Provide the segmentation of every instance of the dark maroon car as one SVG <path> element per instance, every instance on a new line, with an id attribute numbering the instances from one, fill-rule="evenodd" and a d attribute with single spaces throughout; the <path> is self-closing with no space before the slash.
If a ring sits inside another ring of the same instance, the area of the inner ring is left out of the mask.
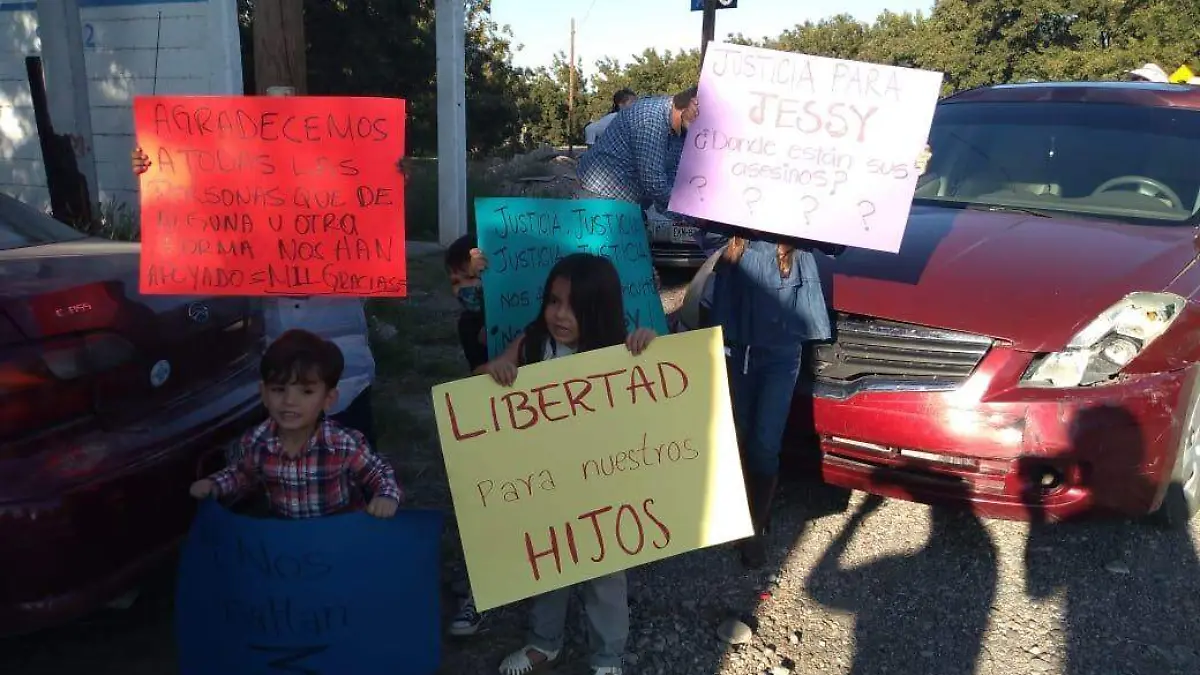
<path id="1" fill-rule="evenodd" d="M 187 489 L 200 471 L 221 465 L 224 445 L 259 418 L 257 366 L 263 347 L 263 324 L 257 303 L 243 298 L 142 296 L 137 293 L 139 245 L 89 238 L 9 197 L 0 195 L 0 634 L 28 631 L 81 616 L 134 589 L 143 575 L 170 554 L 187 529 L 195 508 Z"/>
<path id="2" fill-rule="evenodd" d="M 814 398 L 797 397 L 789 439 L 799 440 L 814 427 L 819 440 L 823 478 L 833 484 L 906 499 L 968 503 L 981 514 L 1009 518 L 1061 520 L 1088 513 L 1157 514 L 1168 523 L 1183 524 L 1200 506 L 1200 242 L 1200 88 L 1146 83 L 1040 83 L 981 88 L 941 101 L 929 136 L 934 156 L 919 188 L 899 254 L 852 249 L 828 264 L 836 322 L 835 339 L 814 349 Z M 693 283 L 691 305 L 705 282 Z"/>

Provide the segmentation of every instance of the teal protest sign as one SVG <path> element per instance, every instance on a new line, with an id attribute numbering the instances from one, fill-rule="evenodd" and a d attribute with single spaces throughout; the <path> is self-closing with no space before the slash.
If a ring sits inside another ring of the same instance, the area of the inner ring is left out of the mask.
<path id="1" fill-rule="evenodd" d="M 661 334 L 667 334 L 666 317 L 654 282 L 652 264 L 642 212 L 636 204 L 620 201 L 599 199 L 583 200 L 516 198 L 482 198 L 475 201 L 478 244 L 489 260 L 483 281 L 489 354 L 496 357 L 536 317 L 541 307 L 543 290 L 548 273 L 558 260 L 573 253 L 588 252 L 609 258 L 615 265 L 623 285 L 627 330 L 646 326 Z"/>

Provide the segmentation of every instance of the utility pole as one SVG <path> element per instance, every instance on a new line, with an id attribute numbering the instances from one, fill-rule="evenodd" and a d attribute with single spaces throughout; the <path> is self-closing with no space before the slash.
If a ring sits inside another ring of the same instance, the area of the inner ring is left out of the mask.
<path id="1" fill-rule="evenodd" d="M 576 77 L 575 40 L 575 20 L 573 17 L 570 22 L 569 73 L 568 110 L 567 132 L 568 138 L 568 148 L 569 154 L 573 154 L 574 112 L 575 88 Z"/>
<path id="2" fill-rule="evenodd" d="M 708 43 L 714 39 L 715 33 L 715 19 L 717 7 L 717 0 L 704 0 L 702 20 L 701 63 L 702 65 L 708 44 Z"/>
<path id="3" fill-rule="evenodd" d="M 468 218 L 465 78 L 465 30 L 466 24 L 465 3 L 461 0 L 435 0 L 437 116 L 438 221 L 439 243 L 447 247 L 467 232 Z"/>
<path id="4" fill-rule="evenodd" d="M 252 26 L 254 71 L 256 94 L 267 94 L 269 89 L 275 87 L 290 87 L 295 95 L 307 95 L 306 50 L 302 0 L 255 0 Z"/>
<path id="5" fill-rule="evenodd" d="M 82 31 L 77 0 L 38 0 L 36 8 L 42 41 L 42 65 L 44 69 L 47 114 L 42 116 L 50 128 L 39 127 L 54 217 L 62 221 L 74 224 L 90 223 L 99 204 L 99 199 Z M 41 87 L 42 83 L 30 81 L 31 89 Z M 51 156 L 45 156 L 45 149 L 50 149 Z"/>

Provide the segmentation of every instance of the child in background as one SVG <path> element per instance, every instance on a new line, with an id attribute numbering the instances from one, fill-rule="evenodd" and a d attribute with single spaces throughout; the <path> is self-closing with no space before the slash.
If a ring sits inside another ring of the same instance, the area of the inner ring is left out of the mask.
<path id="1" fill-rule="evenodd" d="M 333 343 L 305 330 L 288 330 L 270 345 L 261 361 L 261 397 L 270 419 L 247 432 L 241 439 L 237 462 L 214 474 L 191 485 L 190 494 L 197 499 L 232 495 L 260 480 L 265 487 L 272 514 L 284 518 L 312 518 L 363 509 L 374 517 L 391 518 L 403 496 L 389 463 L 373 453 L 363 434 L 334 422 L 324 414 L 336 404 L 344 361 L 340 349 Z"/>
<path id="2" fill-rule="evenodd" d="M 622 290 L 616 267 L 606 258 L 585 253 L 564 256 L 551 270 L 545 285 L 541 313 L 500 356 L 478 369 L 503 386 L 511 386 L 517 377 L 519 366 L 617 345 L 624 343 L 633 355 L 639 355 L 656 336 L 652 330 L 640 328 L 626 335 Z M 625 571 L 581 583 L 593 652 L 589 661 L 593 675 L 622 675 L 622 662 L 629 631 L 629 614 Z M 564 633 L 571 588 L 563 588 L 540 595 L 533 600 L 530 631 L 526 646 L 504 658 L 499 667 L 500 675 L 522 675 L 555 665 L 563 647 Z"/>
<path id="3" fill-rule="evenodd" d="M 471 372 L 488 362 L 488 355 L 481 274 L 485 265 L 483 254 L 477 246 L 475 235 L 467 234 L 452 243 L 445 253 L 444 264 L 455 296 L 462 308 L 458 322 L 458 331 L 461 346 Z"/>
<path id="4" fill-rule="evenodd" d="M 458 331 L 461 347 L 469 368 L 472 372 L 487 362 L 488 356 L 481 276 L 484 266 L 484 257 L 477 245 L 475 235 L 468 234 L 459 238 L 447 248 L 444 258 L 444 266 L 456 298 L 462 308 L 458 321 Z M 477 612 L 473 596 L 469 590 L 459 598 L 459 609 L 452 618 L 448 628 L 450 634 L 457 637 L 473 636 L 479 630 L 483 617 Z"/>

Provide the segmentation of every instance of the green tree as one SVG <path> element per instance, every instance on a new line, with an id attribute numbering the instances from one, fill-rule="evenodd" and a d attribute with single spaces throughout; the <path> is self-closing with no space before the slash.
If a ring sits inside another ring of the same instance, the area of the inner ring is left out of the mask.
<path id="1" fill-rule="evenodd" d="M 1171 69 L 1200 55 L 1200 6 L 1185 0 L 1021 0 L 939 0 L 919 36 L 920 65 L 945 72 L 949 90 L 1029 79 L 1044 80 L 1114 79 L 1130 68 L 1152 61 Z"/>
<path id="2" fill-rule="evenodd" d="M 665 51 L 661 54 L 652 48 L 635 57 L 626 65 L 608 57 L 596 63 L 597 74 L 593 79 L 594 84 L 592 101 L 588 113 L 590 119 L 596 119 L 610 112 L 613 95 L 622 88 L 629 88 L 640 96 L 672 95 L 697 84 L 700 65 L 699 50 Z"/>
<path id="3" fill-rule="evenodd" d="M 885 11 L 878 16 L 873 25 L 866 29 L 864 39 L 859 48 L 859 58 L 868 62 L 907 67 L 914 67 L 920 63 L 922 55 L 920 48 L 921 32 L 924 28 L 925 18 L 919 13 L 915 14 L 909 13 L 897 14 L 889 11 Z"/>
<path id="4" fill-rule="evenodd" d="M 766 41 L 762 46 L 780 50 L 841 59 L 857 59 L 867 39 L 868 27 L 847 14 L 842 14 L 814 23 L 808 22 L 783 31 L 780 36 Z"/>
<path id="5" fill-rule="evenodd" d="M 1110 0 L 1075 0 L 1066 14 L 1063 40 L 1042 50 L 1035 61 L 1026 65 L 1026 70 L 1046 79 L 1096 79 L 1117 77 L 1123 72 L 1148 62 L 1157 62 L 1169 71 L 1182 64 L 1195 64 L 1200 53 L 1200 6 L 1192 2 L 1169 0 L 1130 2 L 1114 2 Z"/>
<path id="6" fill-rule="evenodd" d="M 434 0 L 304 0 L 309 92 L 314 95 L 403 97 L 408 105 L 408 145 L 410 154 L 429 154 L 436 149 L 436 45 Z M 467 148 L 474 153 L 490 152 L 514 144 L 521 126 L 520 96 L 525 85 L 523 73 L 512 66 L 511 33 L 490 19 L 491 0 L 464 0 L 467 21 L 466 38 Z M 253 18 L 253 0 L 239 0 L 239 22 L 242 28 L 243 61 L 247 64 L 254 63 L 249 28 Z M 253 67 L 245 67 L 247 91 L 253 91 Z"/>
<path id="7" fill-rule="evenodd" d="M 528 83 L 525 72 L 513 66 L 512 32 L 508 26 L 498 26 L 490 17 L 491 0 L 467 0 L 466 67 L 467 124 L 468 148 L 474 155 L 501 149 L 512 149 L 520 145 L 520 134 L 523 124 L 521 101 L 527 98 Z"/>
<path id="8" fill-rule="evenodd" d="M 523 123 L 527 142 L 538 143 L 542 142 L 554 145 L 579 144 L 583 139 L 582 130 L 589 120 L 587 115 L 589 104 L 588 82 L 580 63 L 576 63 L 574 119 L 569 120 L 570 71 L 566 55 L 559 51 L 554 57 L 551 65 L 526 72 L 526 89 L 524 93 L 524 103 L 521 107 L 525 116 Z"/>
<path id="9" fill-rule="evenodd" d="M 1169 71 L 1186 62 L 1200 71 L 1200 4 L 1194 0 L 938 0 L 929 15 L 884 12 L 867 24 L 844 14 L 782 30 L 777 36 L 754 39 L 733 35 L 728 41 L 808 54 L 943 71 L 946 93 L 977 86 L 1030 79 L 1045 80 L 1110 79 L 1146 62 L 1157 62 Z M 603 58 L 587 73 L 576 63 L 575 118 L 568 119 L 569 70 L 565 55 L 558 53 L 549 64 L 529 70 L 512 66 L 512 32 L 490 20 L 490 0 L 464 0 L 467 17 L 467 100 L 468 146 L 472 153 L 485 154 L 543 142 L 561 144 L 581 142 L 583 126 L 609 112 L 613 92 L 628 87 L 642 96 L 672 94 L 697 83 L 700 61 L 698 50 L 662 51 L 650 48 L 626 62 Z M 401 96 L 409 101 L 409 146 L 417 155 L 436 149 L 436 59 L 434 0 L 305 0 L 310 92 L 315 94 Z M 239 21 L 247 31 L 253 16 L 253 0 L 239 0 Z M 251 63 L 249 32 L 243 35 L 244 58 Z M 254 68 L 245 68 L 249 88 Z"/>

